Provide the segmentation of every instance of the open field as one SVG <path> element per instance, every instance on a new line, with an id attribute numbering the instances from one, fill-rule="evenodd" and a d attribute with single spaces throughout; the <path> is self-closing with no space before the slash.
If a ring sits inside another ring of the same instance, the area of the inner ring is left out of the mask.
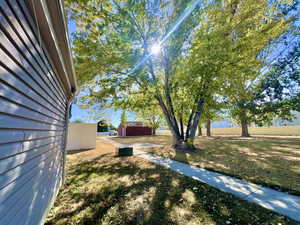
<path id="1" fill-rule="evenodd" d="M 300 136 L 300 126 L 273 126 L 269 127 L 249 127 L 249 133 L 252 135 L 260 135 L 281 136 Z M 212 135 L 241 135 L 241 128 L 212 128 L 211 131 Z M 156 132 L 159 134 L 164 135 L 169 135 L 171 131 L 167 130 L 161 130 Z M 202 128 L 203 135 L 206 135 L 206 129 Z"/>
<path id="2" fill-rule="evenodd" d="M 249 138 L 233 137 L 202 137 L 195 140 L 198 150 L 194 153 L 185 153 L 171 148 L 171 136 L 161 135 L 160 136 L 113 138 L 113 140 L 124 144 L 139 143 L 145 143 L 145 142 L 164 145 L 163 147 L 147 149 L 143 149 L 143 151 L 148 151 L 161 156 L 167 157 L 199 167 L 215 171 L 266 186 L 279 190 L 288 192 L 292 194 L 300 195 L 300 137 L 294 137 L 290 138 L 284 137 L 253 137 Z"/>
<path id="3" fill-rule="evenodd" d="M 273 126 L 269 127 L 249 127 L 249 133 L 252 135 L 266 135 L 293 136 L 300 136 L 300 126 Z M 241 133 L 241 128 L 213 128 L 211 132 L 212 132 L 212 135 L 240 135 Z M 205 135 L 205 129 L 203 129 L 204 133 Z"/>
<path id="4" fill-rule="evenodd" d="M 300 224 L 285 217 L 272 212 L 259 206 L 237 198 L 230 194 L 219 191 L 209 186 L 156 165 L 137 157 L 118 158 L 114 156 L 114 147 L 105 143 L 98 143 L 97 149 L 73 153 L 67 156 L 67 177 L 65 185 L 60 192 L 54 206 L 47 219 L 47 225 L 65 225 L 76 224 L 87 225 L 108 224 L 133 225 L 137 224 L 158 225 L 174 224 L 183 225 L 217 225 L 239 224 L 276 225 L 293 225 Z"/>

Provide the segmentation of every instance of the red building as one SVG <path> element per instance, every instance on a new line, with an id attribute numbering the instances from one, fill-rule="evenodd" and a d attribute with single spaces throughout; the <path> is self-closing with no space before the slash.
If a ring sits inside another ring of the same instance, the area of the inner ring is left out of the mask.
<path id="1" fill-rule="evenodd" d="M 152 135 L 152 128 L 148 126 L 147 126 L 142 122 L 127 122 L 119 125 L 118 130 L 118 135 L 122 137 L 127 136 L 137 136 Z"/>

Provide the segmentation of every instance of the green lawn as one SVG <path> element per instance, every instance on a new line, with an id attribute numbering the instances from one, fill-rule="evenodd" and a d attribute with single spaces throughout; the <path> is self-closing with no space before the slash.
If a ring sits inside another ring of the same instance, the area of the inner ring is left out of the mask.
<path id="1" fill-rule="evenodd" d="M 73 154 L 67 156 L 67 177 L 65 186 L 61 190 L 48 218 L 46 224 L 64 225 L 75 224 L 86 225 L 109 224 L 131 225 L 138 224 L 161 225 L 171 224 L 186 225 L 220 225 L 237 224 L 242 225 L 246 224 L 269 225 L 300 224 L 287 218 L 256 205 L 237 198 L 230 194 L 223 192 L 154 164 L 137 157 L 121 158 L 114 157 L 111 153 L 99 154 L 95 150 Z"/>
<path id="2" fill-rule="evenodd" d="M 144 151 L 148 151 L 161 156 L 167 157 L 194 165 L 200 167 L 223 173 L 256 183 L 271 187 L 279 190 L 286 191 L 293 194 L 300 195 L 300 137 L 254 137 L 250 138 L 230 137 L 213 137 L 209 138 L 205 137 L 197 138 L 195 142 L 198 149 L 196 153 L 185 153 L 181 151 L 177 151 L 171 148 L 171 137 L 167 135 L 159 135 L 161 136 L 113 138 L 115 141 L 126 144 L 141 142 L 160 144 L 164 146 L 159 148 L 144 149 Z"/>

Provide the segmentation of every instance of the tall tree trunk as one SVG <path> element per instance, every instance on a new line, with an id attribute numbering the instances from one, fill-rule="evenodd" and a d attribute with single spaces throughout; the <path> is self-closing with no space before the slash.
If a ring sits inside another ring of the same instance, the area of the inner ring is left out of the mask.
<path id="1" fill-rule="evenodd" d="M 171 119 L 176 130 L 177 130 L 180 132 L 174 109 L 172 100 L 170 90 L 170 84 L 169 82 L 171 70 L 169 60 L 166 56 L 163 56 L 163 61 L 165 78 L 164 83 L 164 92 L 166 100 L 165 103 L 167 109 L 171 117 Z M 181 134 L 180 136 L 182 136 Z"/>
<path id="2" fill-rule="evenodd" d="M 194 111 L 192 111 L 189 117 L 188 123 L 186 128 L 185 141 L 190 137 L 190 129 L 192 121 L 194 115 Z"/>
<path id="3" fill-rule="evenodd" d="M 204 98 L 201 96 L 200 95 L 196 102 L 197 104 L 194 112 L 194 110 L 193 110 L 190 115 L 187 128 L 186 131 L 186 136 L 183 145 L 182 149 L 188 151 L 192 151 L 196 150 L 195 146 L 194 145 L 194 140 L 199 123 L 200 119 L 200 116 L 202 112 L 204 102 Z"/>
<path id="4" fill-rule="evenodd" d="M 189 138 L 194 138 L 196 133 L 197 127 L 199 123 L 200 119 L 200 116 L 202 112 L 204 103 L 204 97 L 202 96 L 200 96 L 197 101 L 196 113 L 195 111 L 194 115 L 193 122 L 191 127 L 190 130 Z"/>
<path id="5" fill-rule="evenodd" d="M 241 136 L 244 137 L 250 137 L 250 135 L 248 129 L 248 122 L 246 112 L 245 110 L 241 108 L 240 115 L 239 115 L 242 131 Z"/>
<path id="6" fill-rule="evenodd" d="M 166 120 L 169 128 L 172 134 L 173 138 L 173 146 L 175 147 L 181 144 L 183 140 L 182 140 L 179 129 L 177 124 L 175 125 L 171 115 L 170 114 L 161 96 L 159 95 L 157 95 L 156 98 L 157 99 L 162 110 Z"/>
<path id="7" fill-rule="evenodd" d="M 155 96 L 159 103 L 161 107 L 169 127 L 172 133 L 173 139 L 173 147 L 184 150 L 195 150 L 194 143 L 194 139 L 202 110 L 204 102 L 204 97 L 200 94 L 196 100 L 196 109 L 191 112 L 186 132 L 186 136 L 185 138 L 181 128 L 184 126 L 179 127 L 178 121 L 177 121 L 175 112 L 170 91 L 170 82 L 169 84 L 172 69 L 168 59 L 166 56 L 163 56 L 164 73 L 165 77 L 164 82 L 164 88 L 165 103 L 160 93 L 160 90 L 157 90 L 157 95 Z M 150 73 L 155 81 L 155 77 L 153 67 L 153 63 L 149 60 L 149 65 Z M 179 120 L 180 125 L 182 125 L 182 121 Z"/>
<path id="8" fill-rule="evenodd" d="M 152 128 L 152 135 L 156 135 L 156 129 L 154 128 Z"/>
<path id="9" fill-rule="evenodd" d="M 248 124 L 246 120 L 242 120 L 241 122 L 242 132 L 241 136 L 244 137 L 250 137 L 250 135 L 248 129 Z"/>
<path id="10" fill-rule="evenodd" d="M 203 135 L 202 132 L 202 128 L 200 123 L 199 122 L 198 129 L 198 136 L 202 136 Z"/>
<path id="11" fill-rule="evenodd" d="M 170 92 L 169 82 L 170 72 L 170 66 L 168 62 L 168 60 L 164 60 L 165 72 L 164 92 L 165 94 L 166 100 L 166 104 L 164 101 L 160 93 L 160 90 L 156 89 L 157 93 L 155 97 L 157 99 L 160 106 L 162 110 L 166 120 L 169 128 L 171 131 L 173 139 L 173 147 L 180 146 L 183 141 L 175 115 L 171 97 Z M 150 56 L 147 64 L 150 73 L 152 77 L 153 82 L 156 82 L 156 78 L 153 67 L 153 63 Z M 147 43 L 145 43 L 144 48 L 146 54 L 147 52 Z"/>
<path id="12" fill-rule="evenodd" d="M 195 133 L 196 135 L 197 126 L 199 123 L 200 117 L 202 110 L 204 102 L 204 98 L 200 97 L 197 101 L 197 106 L 195 112 L 191 112 L 189 121 L 186 133 L 186 136 L 183 140 L 180 132 L 179 127 L 176 121 L 176 120 L 175 116 L 171 114 L 168 108 L 168 104 L 166 105 L 160 95 L 157 95 L 156 98 L 158 100 L 159 104 L 161 107 L 167 122 L 172 134 L 173 138 L 173 146 L 178 149 L 180 149 L 186 151 L 193 151 L 195 150 L 194 141 Z"/>
<path id="13" fill-rule="evenodd" d="M 207 120 L 206 127 L 206 136 L 210 137 L 211 135 L 211 121 L 209 120 Z"/>
<path id="14" fill-rule="evenodd" d="M 180 131 L 181 139 L 184 140 L 184 129 L 183 118 L 181 114 L 180 119 Z"/>

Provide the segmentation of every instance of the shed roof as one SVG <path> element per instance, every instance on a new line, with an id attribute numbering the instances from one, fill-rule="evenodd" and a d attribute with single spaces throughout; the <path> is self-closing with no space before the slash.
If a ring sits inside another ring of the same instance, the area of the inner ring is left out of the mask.
<path id="1" fill-rule="evenodd" d="M 121 123 L 120 126 L 146 126 L 144 122 L 136 121 L 127 121 L 129 122 Z"/>

